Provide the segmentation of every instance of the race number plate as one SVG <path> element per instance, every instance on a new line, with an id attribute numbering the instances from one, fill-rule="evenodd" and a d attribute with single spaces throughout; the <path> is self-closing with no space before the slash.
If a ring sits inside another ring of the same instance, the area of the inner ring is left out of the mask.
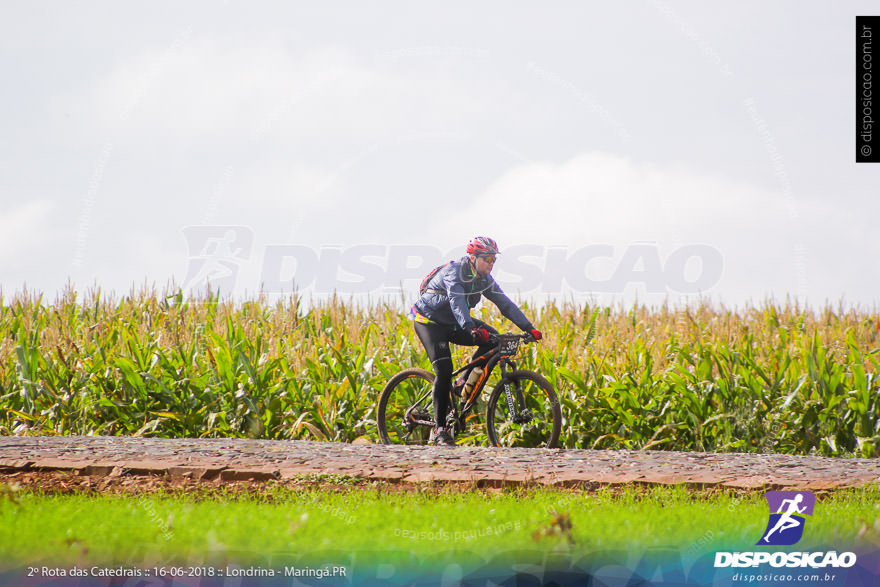
<path id="1" fill-rule="evenodd" d="M 501 354 L 506 356 L 515 354 L 517 350 L 520 343 L 520 338 L 512 338 L 514 339 L 509 339 L 502 342 L 500 350 Z"/>

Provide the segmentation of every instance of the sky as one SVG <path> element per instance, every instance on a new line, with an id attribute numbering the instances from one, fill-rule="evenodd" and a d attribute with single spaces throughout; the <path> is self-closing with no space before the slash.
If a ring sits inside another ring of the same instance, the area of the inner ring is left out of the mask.
<path id="1" fill-rule="evenodd" d="M 421 277 L 435 264 L 460 256 L 470 237 L 491 235 L 503 249 L 493 275 L 515 299 L 563 299 L 658 303 L 707 299 L 730 306 L 789 299 L 819 307 L 829 303 L 875 309 L 880 289 L 876 220 L 880 215 L 880 164 L 855 163 L 855 15 L 876 13 L 876 3 L 640 0 L 631 2 L 353 2 L 228 2 L 187 3 L 3 2 L 0 6 L 0 287 L 6 300 L 26 288 L 53 300 L 68 284 L 82 293 L 96 286 L 122 296 L 143 284 L 199 291 L 208 283 L 239 298 L 291 293 L 414 297 Z"/>

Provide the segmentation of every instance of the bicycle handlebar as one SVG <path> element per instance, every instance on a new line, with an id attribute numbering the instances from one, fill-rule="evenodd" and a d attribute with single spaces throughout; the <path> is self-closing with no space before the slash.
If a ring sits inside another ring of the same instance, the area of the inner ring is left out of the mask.
<path id="1" fill-rule="evenodd" d="M 494 334 L 490 333 L 488 343 L 497 344 L 503 340 L 520 339 L 527 343 L 537 342 L 533 335 L 530 333 L 515 334 L 505 333 Z"/>

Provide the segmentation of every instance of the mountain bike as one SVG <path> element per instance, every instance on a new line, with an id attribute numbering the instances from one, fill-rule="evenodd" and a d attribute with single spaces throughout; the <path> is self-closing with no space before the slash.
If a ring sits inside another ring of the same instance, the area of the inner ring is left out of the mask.
<path id="1" fill-rule="evenodd" d="M 512 357 L 516 355 L 522 343 L 535 342 L 530 334 L 500 334 L 489 337 L 495 347 L 454 372 L 453 381 L 466 380 L 472 370 L 479 367 L 484 369 L 472 389 L 466 392 L 461 385 L 452 384 L 450 408 L 445 425 L 451 428 L 457 443 L 473 444 L 482 443 L 481 422 L 485 421 L 490 446 L 517 447 L 557 447 L 561 428 L 561 409 L 555 390 L 545 378 L 536 372 L 517 369 Z M 433 391 L 434 373 L 420 368 L 410 368 L 399 372 L 390 379 L 381 393 L 378 405 L 378 431 L 383 444 L 428 444 L 431 431 L 437 426 L 433 413 Z M 501 377 L 492 390 L 487 403 L 482 401 L 481 394 L 496 367 L 500 368 Z"/>

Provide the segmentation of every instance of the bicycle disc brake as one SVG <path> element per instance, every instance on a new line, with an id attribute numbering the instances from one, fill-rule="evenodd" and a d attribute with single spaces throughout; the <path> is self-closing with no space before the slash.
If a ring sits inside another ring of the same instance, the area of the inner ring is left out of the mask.
<path id="1" fill-rule="evenodd" d="M 525 408 L 513 417 L 512 421 L 517 424 L 526 424 L 532 421 L 534 416 L 529 408 Z"/>

